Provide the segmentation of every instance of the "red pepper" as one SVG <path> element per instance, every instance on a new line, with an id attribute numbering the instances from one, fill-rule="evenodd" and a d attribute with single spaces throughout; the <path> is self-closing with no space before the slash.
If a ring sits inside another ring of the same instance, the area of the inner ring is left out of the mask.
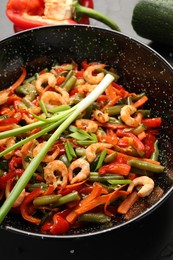
<path id="1" fill-rule="evenodd" d="M 7 181 L 15 177 L 16 176 L 21 176 L 24 171 L 24 170 L 21 169 L 17 169 L 11 172 L 9 172 L 5 175 L 0 177 L 0 189 L 5 189 L 5 187 L 7 183 Z"/>
<path id="2" fill-rule="evenodd" d="M 69 230 L 70 226 L 67 220 L 62 217 L 59 213 L 57 213 L 53 215 L 53 224 L 50 222 L 45 222 L 42 227 L 42 230 L 45 231 L 50 231 L 50 233 L 54 235 L 63 234 L 67 232 Z"/>
<path id="3" fill-rule="evenodd" d="M 15 171 L 17 167 L 18 169 L 20 165 L 21 167 L 22 165 L 22 158 L 20 157 L 13 156 L 8 165 L 10 171 Z"/>
<path id="4" fill-rule="evenodd" d="M 129 175 L 131 167 L 130 166 L 130 165 L 124 163 L 120 163 L 114 162 L 115 163 L 111 163 L 107 165 L 102 166 L 98 171 L 99 174 L 104 174 L 109 173 L 118 174 L 126 176 Z"/>
<path id="5" fill-rule="evenodd" d="M 146 158 L 150 158 L 152 154 L 154 151 L 154 144 L 156 140 L 155 136 L 151 133 L 149 132 L 148 132 L 146 137 L 143 141 L 145 148 L 145 156 Z"/>
<path id="6" fill-rule="evenodd" d="M 118 135 L 116 136 L 122 137 L 126 136 L 127 137 L 131 137 L 133 140 L 133 145 L 134 147 L 141 156 L 143 156 L 144 155 L 145 147 L 144 145 L 139 139 L 136 135 L 130 132 L 125 132 L 124 130 L 120 129 L 118 129 L 116 133 Z"/>
<path id="7" fill-rule="evenodd" d="M 44 1 L 42 0 L 9 0 L 7 4 L 6 13 L 7 17 L 14 23 L 15 32 L 19 31 L 47 25 L 68 24 L 75 24 L 80 23 L 85 24 L 89 24 L 89 17 L 90 17 L 104 23 L 110 27 L 115 30 L 120 31 L 119 27 L 112 20 L 105 16 L 101 13 L 93 9 L 93 0 L 86 0 L 74 1 L 71 7 L 72 8 L 71 13 L 72 13 L 71 17 L 63 20 L 59 20 L 53 17 L 52 19 L 46 16 L 44 12 L 45 8 Z"/>
<path id="8" fill-rule="evenodd" d="M 29 214 L 29 210 L 31 203 L 34 199 L 35 198 L 42 194 L 44 192 L 40 189 L 42 188 L 36 188 L 36 189 L 32 191 L 32 192 L 25 196 L 25 197 L 20 207 L 21 213 L 23 218 L 28 221 L 37 225 L 40 224 L 41 220 L 38 218 L 36 218 Z"/>
<path id="9" fill-rule="evenodd" d="M 142 119 L 141 123 L 145 124 L 147 127 L 147 128 L 160 127 L 162 122 L 162 119 L 159 117 L 155 117 L 157 118 L 146 118 Z"/>
<path id="10" fill-rule="evenodd" d="M 13 124 L 17 124 L 22 118 L 22 116 L 20 112 L 17 117 L 9 118 L 7 118 L 0 120 L 0 126 L 9 125 Z"/>

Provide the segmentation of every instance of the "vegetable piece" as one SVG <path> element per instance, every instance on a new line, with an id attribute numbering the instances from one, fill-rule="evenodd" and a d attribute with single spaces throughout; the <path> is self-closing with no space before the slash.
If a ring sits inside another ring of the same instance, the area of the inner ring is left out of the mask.
<path id="1" fill-rule="evenodd" d="M 165 167 L 161 165 L 158 165 L 153 163 L 138 159 L 132 159 L 128 161 L 128 164 L 132 166 L 133 167 L 141 169 L 146 170 L 157 173 L 159 173 L 163 172 Z"/>
<path id="2" fill-rule="evenodd" d="M 36 206 L 48 205 L 52 203 L 54 203 L 58 200 L 60 199 L 61 195 L 59 194 L 52 194 L 48 195 L 40 196 L 34 199 L 33 201 L 33 205 Z"/>
<path id="3" fill-rule="evenodd" d="M 54 142 L 58 139 L 62 132 L 75 120 L 78 115 L 82 112 L 99 97 L 114 79 L 113 75 L 107 74 L 104 78 L 92 92 L 76 106 L 74 112 L 69 114 L 71 115 L 66 119 L 67 118 L 63 119 L 65 120 L 55 131 L 46 143 L 41 151 L 35 156 L 22 175 L 12 190 L 9 197 L 7 198 L 3 204 L 0 209 L 0 224 L 8 213 L 12 206 L 14 202 L 22 191 L 32 176 L 33 174 L 40 164 L 40 163 L 47 153 L 51 147 Z"/>
<path id="4" fill-rule="evenodd" d="M 111 173 L 118 174 L 126 176 L 130 173 L 130 169 L 131 169 L 130 165 L 121 163 L 114 162 L 116 163 L 111 163 L 107 165 L 102 166 L 98 171 L 98 173 L 102 175 L 102 174 Z"/>
<path id="5" fill-rule="evenodd" d="M 119 206 L 117 210 L 118 213 L 122 214 L 126 214 L 131 207 L 136 201 L 138 198 L 138 196 L 137 191 L 133 191 L 130 195 L 127 196 L 125 200 L 123 200 L 123 201 Z"/>
<path id="6" fill-rule="evenodd" d="M 120 31 L 119 27 L 110 19 L 106 16 L 96 10 L 92 9 L 93 4 L 88 5 L 87 1 L 81 1 L 81 5 L 78 0 L 72 0 L 67 2 L 66 5 L 59 3 L 59 9 L 62 9 L 61 15 L 56 9 L 53 5 L 46 8 L 46 4 L 42 0 L 38 1 L 31 0 L 28 5 L 28 1 L 24 0 L 22 1 L 22 5 L 18 4 L 18 0 L 9 0 L 7 5 L 6 12 L 7 17 L 12 21 L 19 30 L 23 30 L 32 28 L 46 25 L 67 24 L 74 24 L 82 22 L 89 22 L 88 19 L 81 20 L 82 17 L 90 17 L 104 23 L 114 30 Z M 49 8 L 52 8 L 54 14 L 49 15 Z M 92 7 L 86 7 L 86 5 Z M 62 13 L 65 15 L 62 17 Z M 92 0 L 89 1 L 92 3 Z"/>
<path id="7" fill-rule="evenodd" d="M 173 46 L 173 18 L 172 20 L 173 13 L 173 9 L 172 0 L 139 0 L 135 6 L 133 12 L 131 23 L 136 33 L 140 36 L 160 43 L 166 45 Z"/>
<path id="8" fill-rule="evenodd" d="M 84 213 L 86 214 L 81 214 L 78 218 L 79 221 L 93 223 L 103 224 L 111 221 L 111 217 L 110 217 L 103 213 Z"/>
<path id="9" fill-rule="evenodd" d="M 49 230 L 51 234 L 55 235 L 67 233 L 66 232 L 69 230 L 70 226 L 68 222 L 58 213 L 57 213 L 53 215 L 53 224 L 50 222 L 45 222 L 42 227 L 43 232 L 44 231 L 48 231 Z"/>
<path id="10" fill-rule="evenodd" d="M 40 189 L 42 188 L 36 188 L 36 189 L 32 191 L 32 192 L 25 196 L 25 197 L 20 207 L 21 213 L 23 217 L 23 218 L 32 223 L 34 223 L 38 225 L 39 223 L 40 225 L 41 219 L 36 218 L 32 216 L 29 214 L 29 210 L 28 206 L 34 199 L 35 198 L 43 193 L 44 192 Z M 9 197 L 11 196 L 11 192 L 9 196 Z"/>

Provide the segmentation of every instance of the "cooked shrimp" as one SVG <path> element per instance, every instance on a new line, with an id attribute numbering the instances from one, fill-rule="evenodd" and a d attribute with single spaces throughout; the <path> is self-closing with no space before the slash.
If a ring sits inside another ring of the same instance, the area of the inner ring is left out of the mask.
<path id="1" fill-rule="evenodd" d="M 89 84 L 85 83 L 87 84 L 78 85 L 73 88 L 77 90 L 79 94 L 88 94 L 92 92 L 97 86 L 97 84 L 92 84 L 94 85 Z"/>
<path id="2" fill-rule="evenodd" d="M 90 167 L 89 163 L 84 159 L 80 158 L 76 160 L 71 163 L 68 169 L 69 175 L 69 180 L 71 184 L 75 183 L 80 182 L 87 179 L 89 175 L 90 171 Z M 78 175 L 74 176 L 74 170 L 76 169 L 82 169 L 76 174 Z"/>
<path id="3" fill-rule="evenodd" d="M 99 84 L 102 80 L 104 77 L 104 73 L 102 72 L 95 74 L 97 75 L 92 75 L 94 74 L 92 73 L 98 69 L 103 69 L 105 66 L 105 64 L 94 64 L 96 65 L 92 65 L 88 67 L 87 68 L 84 72 L 83 76 L 86 81 L 90 84 Z"/>
<path id="4" fill-rule="evenodd" d="M 43 87 L 41 86 L 45 83 L 46 83 L 52 87 L 54 87 L 56 83 L 56 78 L 53 74 L 48 72 L 49 73 L 45 73 L 40 75 L 39 76 L 35 83 L 35 86 L 38 92 L 41 93 L 43 92 Z"/>
<path id="5" fill-rule="evenodd" d="M 44 179 L 45 179 L 47 184 L 52 184 L 55 188 L 59 187 L 58 188 L 62 189 L 66 187 L 68 180 L 68 170 L 66 166 L 62 161 L 58 160 L 56 160 L 49 162 L 44 168 Z"/>
<path id="6" fill-rule="evenodd" d="M 42 160 L 42 162 L 50 162 L 56 159 L 56 157 L 59 155 L 60 149 L 57 145 L 56 149 L 52 148 L 49 152 L 53 151 L 52 150 L 54 151 L 50 154 L 47 153 L 46 155 Z M 38 144 L 33 150 L 33 157 L 34 157 L 41 151 L 43 147 L 46 143 L 46 141 L 43 142 Z"/>
<path id="7" fill-rule="evenodd" d="M 32 140 L 24 144 L 21 149 L 21 155 L 25 157 L 27 156 L 27 155 L 32 157 L 33 149 L 38 145 L 38 141 L 34 139 L 35 140 Z"/>
<path id="8" fill-rule="evenodd" d="M 53 91 L 46 91 L 46 93 L 45 91 L 41 97 L 41 99 L 45 104 L 46 108 L 49 109 L 53 108 L 53 107 L 65 104 L 67 104 L 67 103 L 63 97 L 61 97 L 63 96 Z"/>
<path id="9" fill-rule="evenodd" d="M 97 109 L 93 111 L 95 112 L 93 114 L 95 119 L 100 122 L 103 123 L 104 123 L 108 122 L 110 117 L 109 117 L 108 113 L 104 113 L 101 111 Z"/>
<path id="10" fill-rule="evenodd" d="M 0 101 L 0 105 L 4 104 L 4 102 L 5 104 L 8 99 L 10 94 L 10 91 L 8 90 L 3 90 L 1 91 L 0 92 L 0 98 L 1 96 Z"/>
<path id="11" fill-rule="evenodd" d="M 69 93 L 64 89 L 60 87 L 56 86 L 55 85 L 55 90 L 60 93 L 63 98 L 66 102 L 67 103 L 69 103 Z"/>
<path id="12" fill-rule="evenodd" d="M 4 147 L 5 149 L 10 147 L 14 145 L 15 143 L 16 138 L 14 137 L 9 137 L 7 138 L 1 139 L 0 142 L 0 147 Z M 5 159 L 10 159 L 14 153 L 14 149 L 13 151 L 9 152 L 6 154 L 4 156 Z"/>
<path id="13" fill-rule="evenodd" d="M 96 153 L 102 150 L 107 148 L 111 148 L 112 146 L 112 144 L 104 143 L 98 142 L 100 143 L 96 143 L 89 145 L 86 149 L 85 154 L 88 161 L 90 162 L 94 161 L 94 160 L 96 157 Z"/>
<path id="14" fill-rule="evenodd" d="M 131 193 L 134 187 L 140 185 L 138 186 L 142 186 L 142 187 L 138 192 L 139 197 L 144 197 L 150 195 L 151 191 L 152 192 L 154 188 L 154 181 L 150 178 L 147 176 L 142 176 L 135 178 L 132 183 L 131 182 L 127 190 L 127 191 Z"/>
<path id="15" fill-rule="evenodd" d="M 132 105 L 126 105 L 124 106 L 123 106 L 120 112 L 120 117 L 123 122 L 127 125 L 131 127 L 137 127 L 140 123 L 140 119 L 138 118 L 134 118 L 130 116 L 136 112 L 136 108 Z"/>
<path id="16" fill-rule="evenodd" d="M 13 208 L 20 206 L 22 202 L 26 195 L 26 193 L 25 188 L 24 188 L 18 197 L 13 204 L 12 207 Z M 11 190 L 12 182 L 13 184 L 14 179 L 9 179 L 7 182 L 6 186 L 5 193 L 6 198 L 8 198 L 10 194 Z"/>
<path id="17" fill-rule="evenodd" d="M 98 128 L 98 124 L 95 122 L 91 120 L 87 119 L 77 119 L 75 122 L 75 123 L 77 127 L 78 128 L 82 129 L 90 133 L 94 133 L 97 132 Z"/>

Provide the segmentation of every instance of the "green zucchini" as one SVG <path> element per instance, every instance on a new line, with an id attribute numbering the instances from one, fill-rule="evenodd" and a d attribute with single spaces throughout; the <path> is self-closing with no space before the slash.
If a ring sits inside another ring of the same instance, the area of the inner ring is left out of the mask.
<path id="1" fill-rule="evenodd" d="M 149 40 L 170 46 L 173 46 L 173 0 L 139 0 L 135 6 L 133 10 L 132 18 L 131 23 L 135 32 L 140 36 Z"/>

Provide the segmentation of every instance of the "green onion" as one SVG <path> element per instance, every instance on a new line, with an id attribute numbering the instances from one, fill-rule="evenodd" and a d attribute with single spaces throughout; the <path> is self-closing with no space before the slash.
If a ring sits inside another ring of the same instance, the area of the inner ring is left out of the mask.
<path id="1" fill-rule="evenodd" d="M 95 170 L 96 172 L 101 166 L 102 168 L 102 165 L 104 161 L 105 157 L 107 153 L 107 150 L 106 149 L 102 151 L 99 157 L 99 159 L 96 167 Z"/>
<path id="2" fill-rule="evenodd" d="M 45 144 L 43 148 L 33 159 L 19 179 L 8 197 L 4 202 L 0 209 L 0 223 L 3 223 L 2 222 L 10 210 L 13 204 L 27 184 L 45 156 L 50 149 L 53 144 L 60 136 L 64 131 L 77 117 L 79 115 L 90 105 L 99 97 L 114 79 L 113 75 L 107 74 L 97 87 L 87 96 L 79 103 L 74 107 L 73 108 L 63 112 L 59 115 L 59 119 L 63 119 L 63 114 L 68 115 L 69 113 L 69 117 L 64 119 L 63 123 L 58 127 L 49 139 Z M 37 122 L 33 125 L 38 126 L 42 126 L 46 125 L 46 122 Z M 57 120 L 57 116 L 53 116 L 49 119 L 47 119 L 47 122 L 55 122 L 53 119 Z M 22 129 L 15 129 L 20 131 L 21 133 Z M 25 128 L 26 132 L 28 129 L 26 126 Z M 1 134 L 1 139 L 6 137 L 3 137 Z M 14 133 L 18 134 L 17 132 Z"/>
<path id="3" fill-rule="evenodd" d="M 76 154 L 73 148 L 71 143 L 68 141 L 65 143 L 65 149 L 68 160 L 71 162 L 71 161 L 75 156 L 76 158 Z"/>

